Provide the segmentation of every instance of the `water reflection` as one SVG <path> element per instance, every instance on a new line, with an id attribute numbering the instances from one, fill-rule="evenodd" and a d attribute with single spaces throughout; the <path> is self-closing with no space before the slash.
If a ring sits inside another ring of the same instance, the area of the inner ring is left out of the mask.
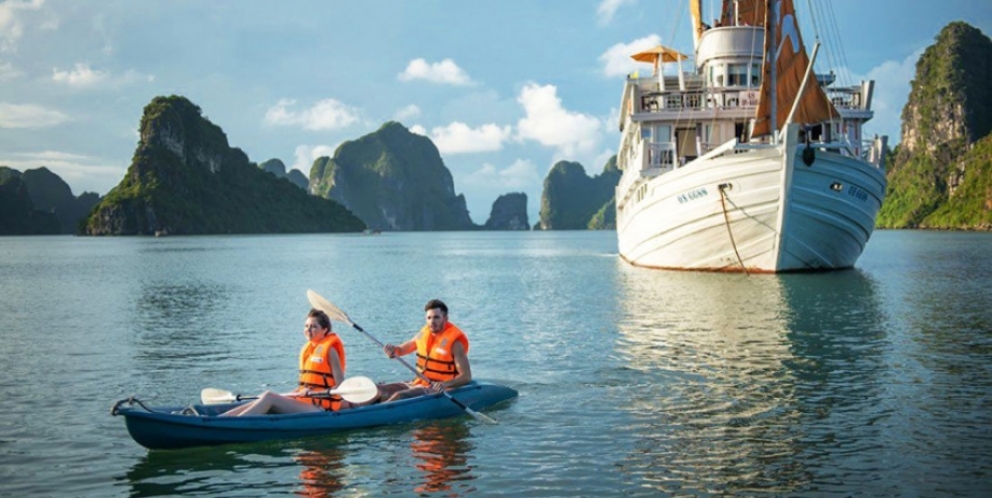
<path id="1" fill-rule="evenodd" d="M 796 441 L 792 383 L 784 363 L 791 358 L 782 317 L 786 305 L 780 280 L 773 276 L 754 276 L 648 271 L 625 266 L 618 269 L 623 308 L 617 348 L 630 368 L 638 370 L 642 381 L 626 405 L 631 417 L 632 450 L 623 465 L 631 477 L 662 493 L 731 491 L 755 493 L 787 494 L 806 480 L 803 469 L 795 464 Z"/>
<path id="2" fill-rule="evenodd" d="M 475 488 L 467 488 L 459 491 L 453 489 L 453 483 L 473 480 L 472 466 L 468 464 L 468 454 L 473 449 L 473 445 L 469 440 L 469 428 L 461 420 L 448 423 L 441 422 L 417 428 L 413 433 L 414 440 L 411 444 L 413 456 L 417 461 L 416 466 L 423 474 L 423 481 L 414 489 L 418 493 L 433 493 L 446 492 L 447 496 L 458 496 L 465 492 L 471 492 Z"/>
<path id="3" fill-rule="evenodd" d="M 803 384 L 817 384 L 830 383 L 839 374 L 843 375 L 843 387 L 855 387 L 876 385 L 884 348 L 886 343 L 885 318 L 878 301 L 875 283 L 857 269 L 818 275 L 789 275 L 781 276 L 783 294 L 788 305 L 784 310 L 784 318 L 787 326 L 789 346 L 796 361 L 788 363 L 789 368 Z"/>
<path id="4" fill-rule="evenodd" d="M 345 489 L 350 475 L 345 460 L 348 453 L 356 450 L 347 436 L 285 442 L 257 443 L 174 451 L 150 451 L 133 466 L 119 480 L 129 485 L 131 497 L 195 494 L 214 496 L 289 494 L 311 497 L 331 497 Z"/>
<path id="5" fill-rule="evenodd" d="M 845 398 L 864 400 L 874 395 L 873 378 L 877 375 L 884 316 L 880 313 L 872 282 L 857 271 L 818 275 L 754 276 L 647 271 L 623 265 L 618 271 L 623 315 L 618 325 L 617 353 L 640 381 L 624 395 L 634 402 L 619 402 L 629 413 L 634 450 L 625 458 L 625 471 L 659 492 L 675 494 L 689 492 L 742 492 L 752 494 L 791 494 L 807 489 L 824 467 L 832 450 L 820 448 L 824 435 L 817 428 L 816 417 L 844 418 Z M 831 420 L 829 427 L 845 427 L 844 420 Z"/>
<path id="6" fill-rule="evenodd" d="M 333 496 L 346 487 L 346 467 L 343 461 L 346 453 L 339 445 L 324 445 L 318 448 L 305 449 L 295 456 L 294 460 L 303 467 L 299 474 L 299 481 L 302 487 L 296 494 L 312 498 L 317 497 L 323 498 Z"/>

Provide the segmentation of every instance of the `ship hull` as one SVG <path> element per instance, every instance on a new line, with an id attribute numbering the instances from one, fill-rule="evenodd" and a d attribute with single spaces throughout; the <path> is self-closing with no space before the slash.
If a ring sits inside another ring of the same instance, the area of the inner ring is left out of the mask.
<path id="1" fill-rule="evenodd" d="M 812 148 L 813 160 L 808 167 L 803 160 L 805 146 L 799 144 L 797 127 L 792 126 L 784 135 L 784 143 L 762 147 L 736 147 L 716 155 L 702 157 L 679 168 L 639 181 L 627 182 L 628 191 L 618 191 L 617 226 L 619 251 L 622 258 L 636 266 L 663 269 L 768 273 L 835 270 L 854 266 L 873 231 L 875 218 L 884 198 L 886 178 L 879 168 L 840 152 Z"/>

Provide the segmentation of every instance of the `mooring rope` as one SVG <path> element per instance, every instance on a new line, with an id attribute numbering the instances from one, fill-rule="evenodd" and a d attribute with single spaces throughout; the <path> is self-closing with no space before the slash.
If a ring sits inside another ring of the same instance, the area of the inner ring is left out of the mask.
<path id="1" fill-rule="evenodd" d="M 725 183 L 718 186 L 721 196 L 721 203 L 725 220 L 725 222 L 729 237 L 736 256 L 741 267 L 745 275 L 749 276 L 749 273 L 743 262 L 738 250 L 731 228 L 729 220 L 729 215 L 726 207 L 725 196 L 725 189 L 730 185 Z"/>

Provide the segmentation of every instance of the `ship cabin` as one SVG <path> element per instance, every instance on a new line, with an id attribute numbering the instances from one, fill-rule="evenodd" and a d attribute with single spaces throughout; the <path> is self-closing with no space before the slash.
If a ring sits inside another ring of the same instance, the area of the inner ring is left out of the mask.
<path id="1" fill-rule="evenodd" d="M 739 143 L 767 143 L 770 136 L 752 137 L 763 74 L 764 28 L 742 25 L 707 28 L 700 34 L 695 55 L 695 71 L 685 71 L 683 65 L 689 57 L 665 46 L 644 53 L 656 53 L 654 74 L 644 77 L 628 75 L 621 103 L 620 129 L 623 136 L 619 154 L 628 154 L 627 159 L 641 158 L 641 170 L 659 173 L 677 168 L 735 139 Z M 816 74 L 816 78 L 841 118 L 805 128 L 811 142 L 825 144 L 846 154 L 861 157 L 873 148 L 863 144 L 862 124 L 872 117 L 871 105 L 873 82 L 867 81 L 852 87 L 833 87 L 835 76 L 831 74 Z M 665 67 L 677 69 L 673 74 L 666 74 Z M 634 56 L 636 60 L 646 61 L 651 59 Z M 617 161 L 629 166 L 635 162 Z M 868 161 L 878 164 L 881 158 Z"/>

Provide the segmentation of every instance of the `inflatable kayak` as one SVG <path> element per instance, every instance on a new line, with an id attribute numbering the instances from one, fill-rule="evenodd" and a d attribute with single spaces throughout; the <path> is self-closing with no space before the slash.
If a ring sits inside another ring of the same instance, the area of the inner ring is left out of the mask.
<path id="1" fill-rule="evenodd" d="M 279 439 L 293 439 L 334 433 L 338 431 L 465 415 L 467 411 L 441 393 L 373 405 L 335 412 L 320 412 L 223 417 L 217 415 L 246 402 L 170 407 L 148 407 L 134 397 L 118 401 L 112 409 L 112 415 L 124 416 L 129 435 L 139 444 L 150 449 L 171 449 Z M 480 410 L 518 397 L 516 390 L 502 385 L 476 381 L 445 393 L 473 410 Z"/>

